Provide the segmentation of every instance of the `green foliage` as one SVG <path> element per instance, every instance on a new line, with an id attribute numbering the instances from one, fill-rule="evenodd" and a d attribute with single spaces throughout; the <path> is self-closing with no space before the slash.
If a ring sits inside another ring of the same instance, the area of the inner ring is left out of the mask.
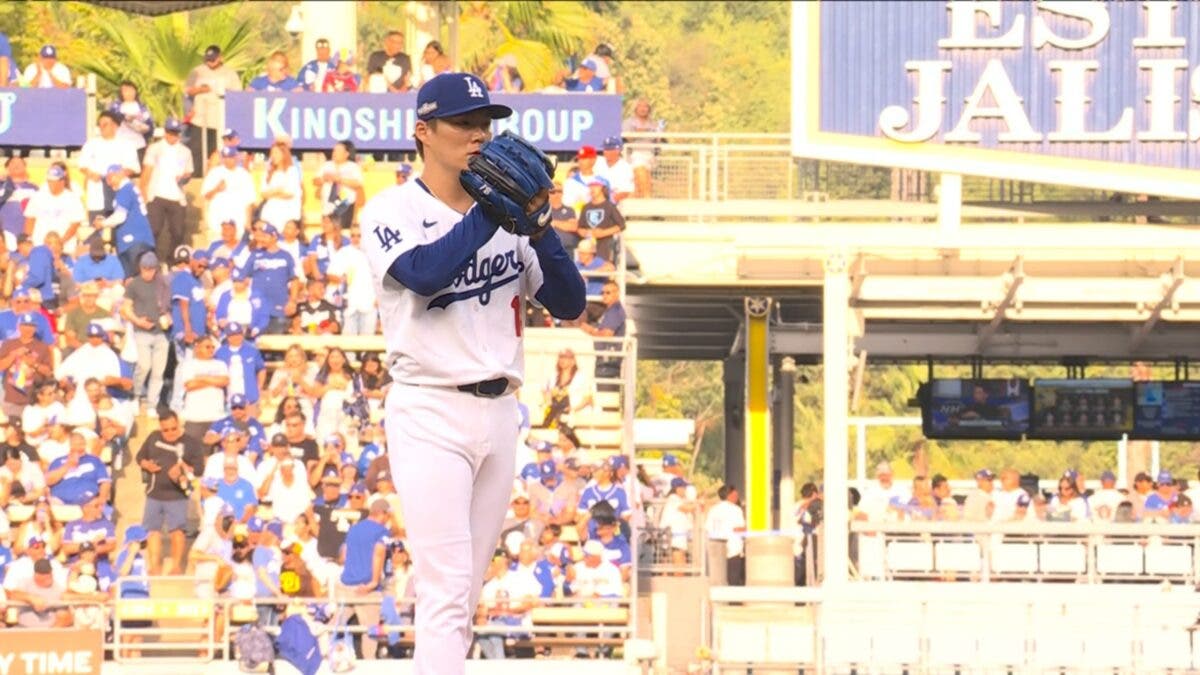
<path id="1" fill-rule="evenodd" d="M 556 74 L 564 68 L 563 64 L 568 56 L 583 54 L 593 46 L 597 16 L 580 2 L 547 2 L 539 0 L 519 0 L 502 2 L 462 2 L 459 27 L 460 65 L 463 69 L 486 75 L 497 57 L 508 55 L 515 56 L 526 90 L 538 90 L 550 84 Z"/>

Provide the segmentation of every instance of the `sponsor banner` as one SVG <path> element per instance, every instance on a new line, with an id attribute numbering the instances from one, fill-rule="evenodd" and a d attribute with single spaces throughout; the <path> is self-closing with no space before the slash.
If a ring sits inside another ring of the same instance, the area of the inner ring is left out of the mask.
<path id="1" fill-rule="evenodd" d="M 793 2 L 793 151 L 800 156 L 1143 192 L 1194 196 L 1200 181 L 1200 40 L 1194 28 L 1200 21 L 1200 3 L 1154 2 L 1027 2 L 1023 0 L 932 2 Z"/>
<path id="2" fill-rule="evenodd" d="M 285 133 L 291 136 L 296 149 L 327 150 L 337 141 L 350 140 L 361 150 L 413 151 L 415 147 L 411 132 L 416 121 L 416 94 L 353 94 L 232 92 L 226 94 L 226 126 L 237 130 L 244 146 L 252 148 L 268 147 L 277 134 Z M 547 152 L 576 151 L 583 144 L 600 145 L 605 137 L 620 134 L 622 107 L 620 95 L 587 94 L 494 94 L 491 101 L 513 107 L 514 115 L 493 124 L 494 133 L 511 130 Z"/>
<path id="3" fill-rule="evenodd" d="M 87 139 L 87 95 L 82 89 L 47 89 L 9 88 L 0 90 L 0 146 L 80 147 Z"/>
<path id="4" fill-rule="evenodd" d="M 103 635 L 102 631 L 65 629 L 47 630 L 25 629 L 9 629 L 3 631 L 4 639 L 0 639 L 0 675 L 93 675 L 100 672 L 103 664 L 102 644 Z"/>

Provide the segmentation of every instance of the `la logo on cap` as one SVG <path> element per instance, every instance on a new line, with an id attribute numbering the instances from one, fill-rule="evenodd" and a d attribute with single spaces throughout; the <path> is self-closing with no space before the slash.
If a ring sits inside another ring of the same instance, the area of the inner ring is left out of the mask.
<path id="1" fill-rule="evenodd" d="M 482 89 L 477 82 L 472 76 L 468 75 L 463 77 L 467 84 L 467 93 L 472 98 L 483 98 L 484 94 Z"/>

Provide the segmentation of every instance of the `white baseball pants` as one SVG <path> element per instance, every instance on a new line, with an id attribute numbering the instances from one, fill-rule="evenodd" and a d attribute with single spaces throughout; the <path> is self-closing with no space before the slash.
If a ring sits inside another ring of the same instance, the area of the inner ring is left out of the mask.
<path id="1" fill-rule="evenodd" d="M 496 547 L 511 494 L 518 431 L 516 397 L 510 394 L 492 400 L 446 388 L 413 386 L 394 383 L 387 396 L 385 422 L 389 462 L 402 507 L 413 563 L 416 596 L 414 674 L 419 675 L 464 675 L 465 660 L 472 643 L 472 625 L 485 571 Z"/>

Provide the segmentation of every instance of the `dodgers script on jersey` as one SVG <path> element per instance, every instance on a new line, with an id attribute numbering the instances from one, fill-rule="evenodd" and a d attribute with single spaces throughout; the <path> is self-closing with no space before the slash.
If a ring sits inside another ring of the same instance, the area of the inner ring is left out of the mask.
<path id="1" fill-rule="evenodd" d="M 498 229 L 493 237 L 479 249 L 451 284 L 430 296 L 422 296 L 399 283 L 386 272 L 398 256 L 418 246 L 438 240 L 464 217 L 434 197 L 416 180 L 390 187 L 370 200 L 360 216 L 362 245 L 367 255 L 375 283 L 388 354 L 389 371 L 395 381 L 417 385 L 454 386 L 502 377 L 510 379 L 510 390 L 523 382 L 524 360 L 522 336 L 526 301 L 541 287 L 543 276 L 538 260 L 527 239 Z"/>

